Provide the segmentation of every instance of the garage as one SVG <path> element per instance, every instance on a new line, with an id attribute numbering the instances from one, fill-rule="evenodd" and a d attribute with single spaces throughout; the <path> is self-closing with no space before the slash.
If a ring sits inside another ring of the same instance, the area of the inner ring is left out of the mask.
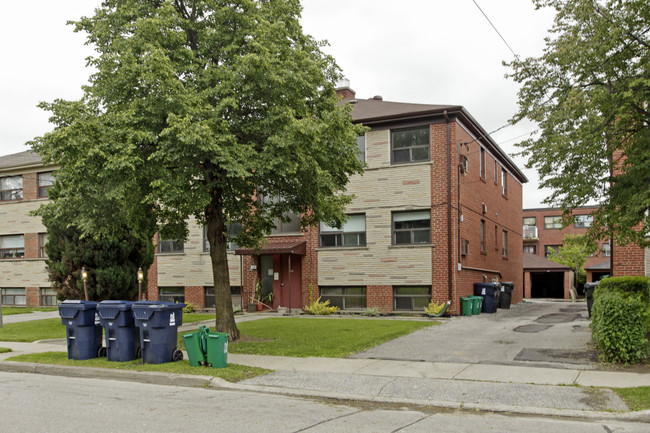
<path id="1" fill-rule="evenodd" d="M 524 294 L 525 298 L 545 298 L 570 299 L 570 293 L 571 277 L 572 273 L 570 268 L 537 255 L 525 253 L 523 259 L 524 281 Z"/>

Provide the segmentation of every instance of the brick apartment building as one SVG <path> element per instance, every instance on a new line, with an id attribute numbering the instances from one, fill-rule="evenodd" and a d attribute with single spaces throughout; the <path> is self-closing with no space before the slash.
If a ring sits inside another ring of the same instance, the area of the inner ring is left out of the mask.
<path id="1" fill-rule="evenodd" d="M 566 227 L 563 226 L 562 209 L 556 208 L 523 209 L 524 285 L 525 298 L 546 297 L 570 298 L 569 290 L 573 283 L 568 267 L 562 266 L 550 261 L 541 259 L 548 257 L 550 248 L 557 250 L 561 246 L 565 235 L 584 235 L 593 222 L 591 214 L 597 210 L 599 206 L 585 206 L 573 210 L 574 222 Z M 643 249 L 633 245 L 618 246 L 609 240 L 600 241 L 598 251 L 586 259 L 585 266 L 588 282 L 596 281 L 603 276 L 650 275 L 650 249 Z"/>
<path id="2" fill-rule="evenodd" d="M 367 165 L 365 173 L 351 177 L 348 189 L 356 197 L 347 209 L 349 219 L 340 231 L 323 225 L 301 233 L 296 214 L 289 223 L 280 223 L 259 252 L 230 245 L 229 264 L 231 291 L 242 307 L 250 302 L 257 281 L 274 293 L 273 305 L 299 309 L 308 303 L 310 284 L 315 294 L 348 311 L 361 311 L 367 307 L 377 307 L 382 313 L 420 311 L 432 299 L 437 302 L 452 301 L 451 314 L 460 313 L 459 297 L 472 294 L 474 282 L 498 280 L 514 282 L 513 303 L 523 299 L 522 184 L 528 180 L 463 106 L 400 103 L 383 101 L 381 97 L 360 100 L 348 86 L 339 90 L 343 103 L 352 104 L 354 120 L 371 128 L 359 141 L 360 156 Z M 36 218 L 25 216 L 46 197 L 37 197 L 38 173 L 49 171 L 33 153 L 23 152 L 32 159 L 33 168 L 17 162 L 19 154 L 0 157 L 0 179 L 23 175 L 24 197 L 0 201 L 0 213 L 11 212 L 17 216 L 0 226 L 0 236 L 17 235 L 26 238 L 25 257 L 12 256 L 0 261 L 1 287 L 32 293 L 46 293 L 47 280 L 37 248 L 30 250 L 28 239 L 37 239 L 44 229 Z M 155 261 L 149 271 L 148 299 L 181 300 L 208 308 L 214 305 L 211 268 L 204 229 L 190 219 L 187 242 L 159 239 Z M 15 275 L 15 270 L 30 263 L 38 281 Z M 40 301 L 27 297 L 12 303 L 34 305 Z"/>
<path id="3" fill-rule="evenodd" d="M 39 156 L 28 150 L 17 154 L 0 157 L 0 281 L 1 301 L 3 305 L 54 305 L 56 301 L 55 293 L 50 287 L 44 263 L 44 245 L 47 239 L 46 230 L 38 217 L 29 216 L 30 212 L 39 208 L 48 198 L 48 188 L 53 184 L 52 167 L 44 166 Z"/>

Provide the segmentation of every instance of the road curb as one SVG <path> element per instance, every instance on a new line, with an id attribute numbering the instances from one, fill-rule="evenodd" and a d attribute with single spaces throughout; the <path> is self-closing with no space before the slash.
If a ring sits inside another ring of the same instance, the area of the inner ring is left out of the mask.
<path id="1" fill-rule="evenodd" d="M 234 383 L 212 376 L 191 375 L 125 370 L 117 370 L 101 368 L 68 366 L 10 361 L 1 361 L 0 371 L 22 373 L 44 374 L 59 376 L 118 380 L 171 386 L 208 388 L 218 390 L 231 390 L 281 395 L 293 397 L 328 399 L 342 401 L 355 401 L 390 404 L 400 404 L 424 407 L 433 407 L 450 410 L 465 410 L 485 412 L 586 419 L 595 420 L 599 419 L 650 423 L 650 410 L 631 412 L 615 412 L 568 410 L 544 408 L 477 404 L 435 400 L 384 397 L 332 392 L 316 391 Z"/>

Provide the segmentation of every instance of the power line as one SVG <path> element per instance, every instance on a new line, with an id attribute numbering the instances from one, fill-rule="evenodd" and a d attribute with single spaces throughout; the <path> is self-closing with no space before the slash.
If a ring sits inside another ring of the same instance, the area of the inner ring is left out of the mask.
<path id="1" fill-rule="evenodd" d="M 511 47 L 506 40 L 501 34 L 496 27 L 491 21 L 484 11 L 481 8 L 476 1 L 477 0 L 472 0 L 473 2 L 486 19 L 501 39 L 508 48 L 517 59 L 519 57 Z"/>

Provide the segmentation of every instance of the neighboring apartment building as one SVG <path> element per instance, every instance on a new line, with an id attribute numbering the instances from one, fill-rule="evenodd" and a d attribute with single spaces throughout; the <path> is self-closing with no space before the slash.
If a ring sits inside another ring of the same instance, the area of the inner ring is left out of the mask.
<path id="1" fill-rule="evenodd" d="M 56 301 L 55 293 L 50 287 L 44 263 L 45 252 L 43 247 L 47 238 L 46 231 L 39 218 L 28 215 L 32 211 L 38 209 L 40 205 L 48 199 L 48 188 L 53 184 L 52 167 L 44 166 L 39 156 L 29 150 L 21 153 L 0 157 L 0 281 L 1 301 L 2 305 L 27 305 L 31 306 L 46 305 L 55 305 Z"/>
<path id="2" fill-rule="evenodd" d="M 420 311 L 433 299 L 437 302 L 452 301 L 451 314 L 460 314 L 460 297 L 472 294 L 474 282 L 499 280 L 515 282 L 514 303 L 523 299 L 522 259 L 522 184 L 528 180 L 463 106 L 400 103 L 383 101 L 381 97 L 359 100 L 348 86 L 339 90 L 343 102 L 353 105 L 353 120 L 371 128 L 359 141 L 360 156 L 367 165 L 365 173 L 351 178 L 348 189 L 356 197 L 347 209 L 349 219 L 340 231 L 323 225 L 301 233 L 297 214 L 287 223 L 280 223 L 259 252 L 230 244 L 229 259 L 231 291 L 242 307 L 251 301 L 257 281 L 274 293 L 273 305 L 299 309 L 308 304 L 310 285 L 315 297 L 321 296 L 345 311 L 362 311 L 367 307 L 377 307 L 382 313 Z M 47 280 L 42 259 L 38 258 L 37 240 L 44 229 L 37 218 L 27 216 L 28 211 L 38 206 L 38 173 L 47 172 L 36 155 L 28 153 L 32 159 L 30 165 L 16 162 L 20 154 L 0 157 L 0 179 L 22 175 L 25 197 L 0 202 L 0 212 L 12 211 L 16 216 L 0 225 L 0 235 L 25 235 L 25 257 L 20 257 L 8 246 L 7 257 L 0 262 L 3 289 L 22 289 L 30 306 L 39 302 L 29 296 L 46 293 Z M 191 302 L 204 309 L 215 305 L 208 245 L 203 228 L 190 219 L 188 240 L 184 242 L 156 239 L 158 246 L 154 262 L 148 273 L 147 299 Z M 34 270 L 18 273 L 22 266 L 32 266 Z M 7 246 L 17 244 L 18 238 L 9 238 Z"/>
<path id="3" fill-rule="evenodd" d="M 323 225 L 301 233 L 296 214 L 289 223 L 280 223 L 260 251 L 232 246 L 230 253 L 230 277 L 233 293 L 240 293 L 242 307 L 252 300 L 256 281 L 274 293 L 273 306 L 300 309 L 309 303 L 309 286 L 313 287 L 314 298 L 321 296 L 343 310 L 360 311 L 367 307 L 377 307 L 382 313 L 420 311 L 433 299 L 437 302 L 452 301 L 451 313 L 459 314 L 459 297 L 472 294 L 474 282 L 498 280 L 515 282 L 514 303 L 523 297 L 521 215 L 523 174 L 463 107 L 388 102 L 379 97 L 358 100 L 349 86 L 338 90 L 344 101 L 353 106 L 353 120 L 372 128 L 358 140 L 361 157 L 367 165 L 366 173 L 351 177 L 348 189 L 356 197 L 347 209 L 349 219 L 340 231 Z M 183 299 L 201 306 L 211 307 L 212 280 L 207 242 L 202 228 L 190 221 L 190 237 L 184 246 L 168 240 L 158 252 L 149 280 L 149 299 Z"/>
<path id="4" fill-rule="evenodd" d="M 567 267 L 561 268 L 551 261 L 546 262 L 531 258 L 529 254 L 547 258 L 551 249 L 556 250 L 561 246 L 565 235 L 584 235 L 593 222 L 592 214 L 597 210 L 599 206 L 585 206 L 573 210 L 574 222 L 566 227 L 563 226 L 562 209 L 556 208 L 523 209 L 524 284 L 525 298 L 546 297 L 569 298 L 572 279 L 567 277 L 569 271 Z M 599 241 L 599 251 L 587 258 L 584 266 L 587 273 L 587 282 L 598 281 L 602 276 L 646 275 L 650 276 L 650 249 L 643 249 L 633 245 L 618 246 L 609 240 Z"/>

